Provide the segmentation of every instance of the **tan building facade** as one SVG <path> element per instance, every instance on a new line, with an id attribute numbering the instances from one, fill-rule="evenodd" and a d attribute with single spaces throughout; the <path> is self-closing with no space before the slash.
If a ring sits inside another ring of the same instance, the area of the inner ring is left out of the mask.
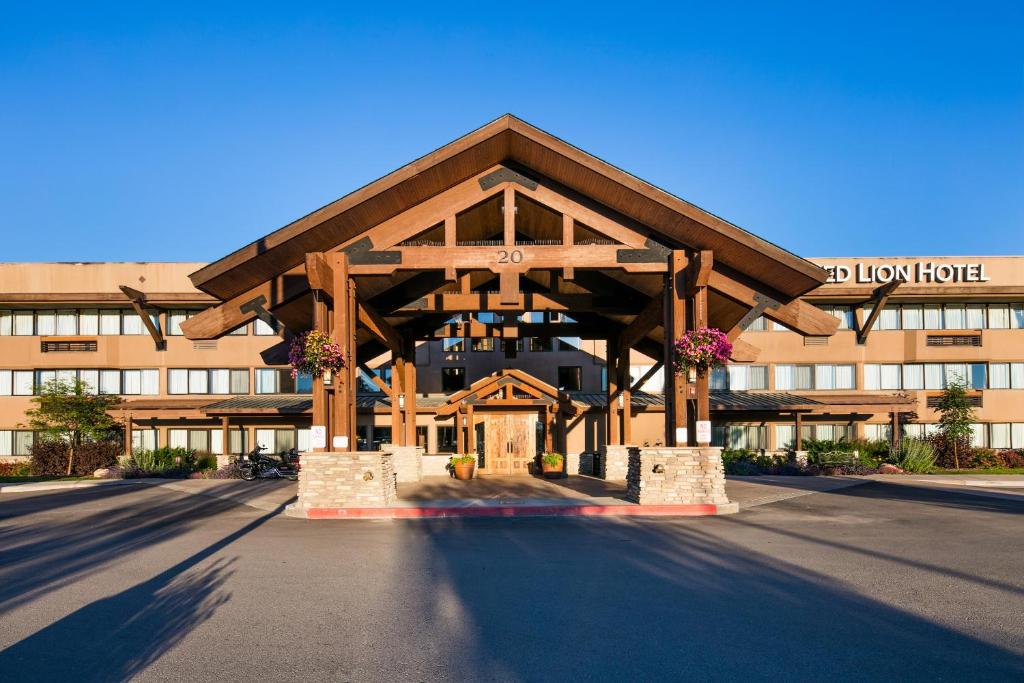
<path id="1" fill-rule="evenodd" d="M 830 281 L 802 298 L 840 318 L 839 331 L 828 337 L 801 335 L 763 317 L 750 316 L 740 338 L 757 350 L 755 356 L 711 374 L 714 444 L 774 450 L 794 447 L 799 423 L 801 439 L 891 438 L 893 397 L 904 393 L 913 404 L 898 408 L 897 422 L 903 435 L 925 435 L 937 423 L 934 402 L 948 381 L 965 380 L 977 407 L 976 444 L 997 448 L 1024 448 L 1024 257 L 812 258 L 831 273 Z M 273 451 L 308 448 L 312 411 L 309 378 L 292 379 L 286 363 L 286 342 L 259 319 L 215 340 L 190 340 L 180 332 L 183 321 L 212 305 L 214 299 L 193 287 L 188 276 L 205 265 L 198 263 L 0 263 L 0 457 L 26 456 L 34 435 L 23 424 L 34 393 L 47 381 L 81 379 L 97 391 L 123 396 L 117 415 L 128 427 L 126 449 L 182 445 L 220 454 L 241 453 L 259 444 Z M 469 447 L 463 439 L 479 438 L 476 450 L 484 448 L 483 430 L 502 428 L 480 421 L 476 434 L 460 436 L 459 413 L 444 410 L 450 398 L 491 374 L 514 369 L 568 394 L 573 405 L 564 427 L 570 469 L 608 442 L 606 341 L 579 337 L 571 316 L 523 313 L 522 323 L 566 324 L 565 336 L 519 339 L 514 355 L 502 350 L 502 340 L 452 337 L 420 342 L 416 348 L 416 442 L 425 449 L 424 470 L 439 473 L 446 454 Z M 639 445 L 660 446 L 665 442 L 664 373 L 655 360 L 634 349 L 631 353 L 631 441 Z M 391 442 L 392 406 L 370 378 L 363 376 L 357 409 L 358 448 L 374 449 Z M 384 353 L 364 366 L 389 381 L 391 357 Z M 532 449 L 542 450 L 548 425 L 538 413 Z M 138 311 L 154 321 L 151 331 Z M 469 320 L 454 313 L 450 321 Z"/>

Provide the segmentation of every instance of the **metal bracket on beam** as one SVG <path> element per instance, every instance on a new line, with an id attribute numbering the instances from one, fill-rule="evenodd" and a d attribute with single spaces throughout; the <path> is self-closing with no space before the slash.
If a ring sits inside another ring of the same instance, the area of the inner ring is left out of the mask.
<path id="1" fill-rule="evenodd" d="M 538 183 L 522 174 L 507 168 L 501 168 L 479 179 L 480 188 L 485 191 L 505 182 L 510 182 L 518 184 L 530 190 L 536 190 Z"/>
<path id="2" fill-rule="evenodd" d="M 253 299 L 240 305 L 239 310 L 243 313 L 252 313 L 260 320 L 269 326 L 274 332 L 279 334 L 284 327 L 266 308 L 267 300 L 265 296 L 261 295 Z"/>
<path id="3" fill-rule="evenodd" d="M 736 326 L 741 331 L 745 331 L 756 319 L 762 315 L 764 311 L 770 308 L 775 309 L 779 307 L 781 303 L 765 295 L 756 292 L 753 296 L 755 306 L 749 310 L 737 324 Z"/>

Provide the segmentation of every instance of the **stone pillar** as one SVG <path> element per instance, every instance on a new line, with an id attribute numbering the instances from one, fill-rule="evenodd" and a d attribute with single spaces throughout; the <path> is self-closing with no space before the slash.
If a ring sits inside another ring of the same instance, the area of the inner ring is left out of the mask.
<path id="1" fill-rule="evenodd" d="M 306 518 L 311 510 L 361 507 L 366 508 L 388 507 L 394 505 L 397 500 L 396 480 L 390 452 L 356 452 L 302 453 L 298 487 L 298 501 L 286 509 L 287 515 Z"/>
<path id="2" fill-rule="evenodd" d="M 719 512 L 734 511 L 735 506 L 729 502 L 725 492 L 725 478 L 720 447 L 663 447 L 643 448 L 631 447 L 629 451 L 626 498 L 632 502 L 644 505 L 664 505 L 707 504 L 719 506 Z"/>
<path id="3" fill-rule="evenodd" d="M 400 483 L 421 481 L 423 474 L 422 456 L 425 452 L 424 448 L 413 445 L 398 446 L 393 444 L 383 444 L 380 451 L 391 453 L 393 466 L 396 476 L 396 481 Z"/>
<path id="4" fill-rule="evenodd" d="M 600 463 L 599 471 L 596 475 L 607 480 L 619 481 L 626 480 L 627 476 L 629 457 L 629 450 L 635 446 L 608 444 L 601 448 L 599 457 Z"/>

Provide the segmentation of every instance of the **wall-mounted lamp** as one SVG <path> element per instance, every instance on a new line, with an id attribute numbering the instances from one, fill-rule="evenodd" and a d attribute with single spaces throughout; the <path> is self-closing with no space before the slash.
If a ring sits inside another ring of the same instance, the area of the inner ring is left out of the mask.
<path id="1" fill-rule="evenodd" d="M 398 405 L 400 409 L 404 410 L 405 408 L 405 395 L 403 394 L 399 394 L 398 401 Z"/>
<path id="2" fill-rule="evenodd" d="M 466 427 L 468 423 L 467 417 L 463 415 L 462 419 L 462 423 L 463 427 Z"/>

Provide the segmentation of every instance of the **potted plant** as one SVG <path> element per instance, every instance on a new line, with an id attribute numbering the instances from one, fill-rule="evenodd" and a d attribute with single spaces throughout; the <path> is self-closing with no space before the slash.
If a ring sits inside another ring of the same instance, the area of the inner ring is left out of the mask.
<path id="1" fill-rule="evenodd" d="M 545 452 L 541 457 L 541 465 L 543 474 L 545 478 L 559 478 L 563 475 L 564 456 L 556 452 Z"/>
<path id="2" fill-rule="evenodd" d="M 456 455 L 451 457 L 449 463 L 449 469 L 454 472 L 455 478 L 459 480 L 466 481 L 472 479 L 474 475 L 476 460 L 474 456 L 466 454 L 467 455 Z"/>
<path id="3" fill-rule="evenodd" d="M 295 377 L 300 373 L 323 378 L 325 384 L 331 384 L 333 374 L 337 373 L 345 366 L 344 357 L 340 347 L 331 337 L 322 331 L 312 330 L 298 335 L 293 341 L 289 350 L 289 360 L 292 370 L 292 376 Z"/>

